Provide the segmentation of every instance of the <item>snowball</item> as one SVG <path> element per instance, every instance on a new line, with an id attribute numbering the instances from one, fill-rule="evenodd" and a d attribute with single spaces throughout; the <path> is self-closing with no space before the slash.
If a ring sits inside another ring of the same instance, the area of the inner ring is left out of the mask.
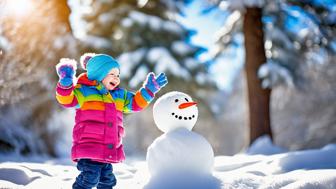
<path id="1" fill-rule="evenodd" d="M 205 174 L 213 172 L 212 171 L 214 160 L 214 153 L 210 144 L 200 135 L 185 128 L 181 128 L 164 134 L 158 138 L 149 146 L 146 159 L 147 159 L 149 171 L 152 176 L 162 173 L 186 172 L 191 173 L 193 172 L 202 174 L 203 173 Z"/>

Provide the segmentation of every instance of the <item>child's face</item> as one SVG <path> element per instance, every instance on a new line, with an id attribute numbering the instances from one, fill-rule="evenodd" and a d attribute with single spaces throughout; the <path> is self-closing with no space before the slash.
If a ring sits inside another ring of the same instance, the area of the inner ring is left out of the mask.
<path id="1" fill-rule="evenodd" d="M 120 75 L 119 70 L 118 68 L 113 68 L 102 81 L 102 82 L 104 86 L 107 90 L 112 90 L 118 86 L 120 84 L 120 80 L 119 75 Z"/>

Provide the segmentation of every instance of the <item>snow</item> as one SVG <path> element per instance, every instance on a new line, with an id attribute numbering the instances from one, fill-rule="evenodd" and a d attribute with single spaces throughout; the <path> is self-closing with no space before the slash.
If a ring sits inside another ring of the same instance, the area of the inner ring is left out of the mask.
<path id="1" fill-rule="evenodd" d="M 331 12 L 335 12 L 336 10 L 336 1 L 332 0 L 310 0 L 314 6 L 316 6 L 323 7 L 327 9 Z"/>
<path id="2" fill-rule="evenodd" d="M 210 79 L 209 80 L 209 76 L 207 74 L 203 73 L 199 73 L 195 76 L 195 80 L 198 81 L 196 82 L 202 85 L 204 85 L 206 83 L 210 83 L 214 82 Z"/>
<path id="3" fill-rule="evenodd" d="M 182 56 L 183 56 L 191 52 L 192 52 L 193 48 L 185 42 L 181 41 L 176 41 L 172 43 L 172 50 L 176 53 Z"/>
<path id="4" fill-rule="evenodd" d="M 112 22 L 114 18 L 113 17 L 114 15 L 109 12 L 105 12 L 107 13 L 100 14 L 98 17 L 98 22 L 99 20 L 100 24 L 104 24 Z"/>
<path id="5" fill-rule="evenodd" d="M 132 78 L 129 83 L 131 88 L 135 88 L 141 83 L 140 81 L 144 82 L 146 78 L 146 77 L 149 72 L 148 68 L 146 66 L 142 65 L 139 69 L 138 68 L 135 74 Z"/>
<path id="6" fill-rule="evenodd" d="M 244 0 L 245 6 L 250 7 L 263 7 L 265 3 L 265 0 Z"/>
<path id="7" fill-rule="evenodd" d="M 268 62 L 260 66 L 258 70 L 258 76 L 261 80 L 262 78 L 262 84 L 261 82 L 263 88 L 272 88 L 282 83 L 286 84 L 289 87 L 294 87 L 294 80 L 292 75 L 290 71 L 285 67 L 278 64 L 271 60 L 268 60 Z"/>
<path id="8" fill-rule="evenodd" d="M 294 49 L 292 42 L 288 37 L 283 31 L 276 27 L 273 27 L 273 25 L 266 25 L 266 28 L 268 32 L 266 32 L 267 37 L 271 39 L 269 40 L 275 42 L 282 44 L 283 44 L 286 49 Z M 270 50 L 270 47 L 269 49 L 266 50 Z"/>
<path id="9" fill-rule="evenodd" d="M 170 32 L 174 33 L 178 35 L 181 35 L 184 31 L 181 25 L 178 24 L 174 22 L 170 21 L 165 21 L 165 23 L 163 25 L 163 29 Z"/>
<path id="10" fill-rule="evenodd" d="M 198 66 L 200 64 L 193 58 L 186 58 L 184 61 L 184 65 L 190 70 L 192 70 Z"/>
<path id="11" fill-rule="evenodd" d="M 88 44 L 92 45 L 95 49 L 111 49 L 112 47 L 112 45 L 110 41 L 102 37 L 100 37 L 92 35 L 85 35 L 85 37 L 80 39 L 84 44 Z"/>
<path id="12" fill-rule="evenodd" d="M 8 51 L 12 48 L 12 44 L 8 41 L 8 39 L 3 36 L 0 35 L 0 49 L 4 49 L 4 50 Z"/>
<path id="13" fill-rule="evenodd" d="M 124 53 L 117 57 L 117 61 L 121 64 L 121 78 L 127 78 L 131 76 L 132 72 L 131 72 L 134 67 L 134 66 L 138 65 L 143 58 L 144 54 L 145 56 L 146 49 L 142 48 L 140 48 L 135 51 L 131 52 Z M 138 82 L 140 82 L 139 80 Z"/>
<path id="14" fill-rule="evenodd" d="M 133 20 L 129 18 L 124 18 L 123 20 L 122 18 L 121 25 L 126 28 L 130 28 L 133 24 Z"/>
<path id="15" fill-rule="evenodd" d="M 162 21 L 159 17 L 151 16 L 150 18 L 149 16 L 148 23 L 149 21 L 149 26 L 155 31 L 157 31 L 161 29 L 162 25 Z"/>
<path id="16" fill-rule="evenodd" d="M 336 188 L 336 149 L 336 144 L 330 144 L 320 149 L 314 149 L 302 151 L 296 151 L 270 155 L 258 155 L 238 154 L 234 156 L 216 156 L 214 162 L 214 169 L 212 174 L 202 175 L 198 175 L 199 179 L 192 179 L 186 175 L 181 174 L 165 177 L 161 176 L 151 177 L 147 167 L 147 162 L 137 159 L 133 159 L 124 163 L 114 165 L 114 172 L 118 180 L 117 189 L 166 189 L 171 188 L 182 189 L 220 189 L 233 188 L 252 189 L 256 188 L 267 189 L 309 189 L 316 188 L 331 189 Z M 51 189 L 70 188 L 78 172 L 74 164 L 64 159 L 48 160 L 45 158 L 36 159 L 29 161 L 30 159 L 15 158 L 5 155 L 1 156 L 0 171 L 0 184 L 1 188 L 30 188 L 34 189 L 47 187 Z M 272 150 L 270 147 L 278 148 L 262 137 L 258 143 L 266 145 L 266 149 Z"/>
<path id="17" fill-rule="evenodd" d="M 173 57 L 167 49 L 163 47 L 155 47 L 150 49 L 147 55 L 147 57 L 148 61 L 156 65 L 154 69 L 155 73 L 168 72 L 180 78 L 188 79 L 190 78 L 190 74 L 189 73 L 185 68 L 181 67 L 174 57 Z"/>
<path id="18" fill-rule="evenodd" d="M 71 9 L 71 13 L 69 18 L 70 20 L 71 27 L 73 31 L 75 37 L 81 39 L 85 40 L 84 39 L 86 36 L 86 32 L 87 28 L 86 23 L 82 18 L 83 15 L 90 13 L 93 11 L 91 6 L 90 5 L 90 0 L 82 1 L 73 0 L 69 0 L 68 2 L 69 6 Z"/>
<path id="19" fill-rule="evenodd" d="M 180 128 L 169 132 L 162 135 L 153 142 L 149 147 L 147 153 L 147 158 L 148 168 L 151 175 L 155 177 L 163 173 L 166 174 L 172 174 L 172 175 L 183 172 L 183 174 L 197 173 L 200 174 L 210 174 L 213 168 L 214 154 L 211 146 L 204 137 L 200 135 L 185 128 Z"/>
<path id="20" fill-rule="evenodd" d="M 3 151 L 7 151 L 6 150 L 5 146 L 7 146 L 8 150 L 14 150 L 13 154 L 19 154 L 23 152 L 28 149 L 31 153 L 35 153 L 39 151 L 40 146 L 39 144 L 41 141 L 37 135 L 33 133 L 33 131 L 24 127 L 26 121 L 29 116 L 30 112 L 27 108 L 23 107 L 18 108 L 13 106 L 8 108 L 5 110 L 0 112 L 0 123 L 1 121 L 0 130 L 0 137 L 2 145 L 4 146 Z"/>
<path id="21" fill-rule="evenodd" d="M 223 1 L 220 3 L 220 7 L 224 9 L 228 8 L 232 10 L 236 10 L 243 11 L 245 10 L 245 7 L 263 7 L 265 3 L 265 0 L 228 0 L 228 2 Z"/>
<path id="22" fill-rule="evenodd" d="M 336 42 L 335 41 L 331 41 L 330 44 L 331 49 L 332 47 L 333 52 L 335 52 L 336 54 Z M 335 20 L 336 20 L 336 19 L 335 18 Z"/>
<path id="23" fill-rule="evenodd" d="M 230 0 L 226 3 L 228 3 L 228 5 L 224 5 L 221 3 L 220 7 L 224 7 L 223 8 L 227 7 L 233 10 L 244 10 L 244 1 L 242 0 L 235 0 L 237 1 L 233 0 Z"/>
<path id="24" fill-rule="evenodd" d="M 242 15 L 239 11 L 235 11 L 228 15 L 228 16 L 225 22 L 224 26 L 223 26 L 217 31 L 215 35 L 216 41 L 220 40 L 224 42 L 229 42 L 225 40 L 222 39 L 228 38 L 229 35 L 234 31 L 242 17 Z"/>
<path id="25" fill-rule="evenodd" d="M 144 76 L 144 70 L 151 70 L 158 74 L 164 72 L 167 74 L 171 74 L 175 76 L 186 80 L 190 80 L 191 76 L 187 68 L 191 69 L 196 68 L 198 64 L 195 59 L 189 58 L 186 59 L 180 64 L 170 52 L 167 48 L 161 46 L 157 46 L 149 49 L 145 48 L 140 48 L 134 51 L 130 52 L 126 52 L 117 57 L 118 62 L 121 64 L 121 78 L 130 78 L 132 74 L 136 74 L 136 78 L 132 76 L 131 82 L 129 84 L 133 87 L 143 82 Z M 181 41 L 176 41 L 178 42 L 173 43 L 174 48 L 173 50 L 181 54 L 186 53 L 193 48 Z M 150 65 L 142 66 L 138 66 L 144 62 L 144 61 L 148 61 Z M 140 70 L 138 70 L 134 73 L 132 73 L 136 67 L 143 68 Z"/>
<path id="26" fill-rule="evenodd" d="M 289 32 L 296 36 L 297 37 L 299 41 L 303 43 L 306 39 L 310 39 L 319 40 L 322 36 L 322 34 L 318 25 L 318 22 L 316 18 L 312 15 L 306 12 L 301 8 L 297 6 L 289 6 L 283 5 L 283 10 L 285 11 L 287 15 L 285 18 L 285 29 Z M 313 41 L 316 43 L 319 41 Z"/>
<path id="27" fill-rule="evenodd" d="M 129 17 L 124 19 L 123 20 L 122 22 L 123 26 L 129 26 L 133 24 L 134 23 L 136 23 L 143 26 L 149 26 L 152 30 L 156 31 L 163 30 L 170 32 L 172 32 L 178 35 L 179 35 L 184 32 L 182 26 L 172 21 L 165 21 L 160 18 L 156 16 L 147 15 L 143 13 L 136 11 L 132 11 L 129 13 Z"/>
<path id="28" fill-rule="evenodd" d="M 143 8 L 148 2 L 148 0 L 138 0 L 138 6 L 139 8 Z"/>
<path id="29" fill-rule="evenodd" d="M 307 58 L 307 64 L 310 65 L 323 65 L 327 63 L 328 61 L 329 55 L 326 49 L 324 48 L 317 48 L 315 49 L 311 49 L 307 50 L 306 56 Z"/>
<path id="30" fill-rule="evenodd" d="M 145 25 L 146 24 L 148 19 L 147 20 L 148 16 L 140 12 L 136 11 L 131 11 L 129 15 L 129 17 L 137 23 L 141 25 Z"/>
<path id="31" fill-rule="evenodd" d="M 272 145 L 271 140 L 269 136 L 263 136 L 261 137 L 253 143 L 252 144 L 248 150 L 247 149 L 247 154 L 252 155 L 258 154 L 269 155 L 275 154 L 284 153 L 286 150 L 276 146 Z"/>
<path id="32" fill-rule="evenodd" d="M 50 118 L 47 123 L 47 128 L 49 132 L 50 133 L 54 133 L 59 135 L 58 140 L 54 141 L 55 145 L 55 154 L 62 157 L 70 155 L 70 153 L 68 149 L 71 149 L 72 139 L 72 138 L 67 136 L 71 136 L 72 132 L 72 127 L 68 126 L 71 125 L 75 125 L 75 119 L 74 121 L 75 114 L 75 110 L 73 109 L 65 109 L 59 112 L 58 111 L 54 112 Z"/>
<path id="33" fill-rule="evenodd" d="M 143 48 L 138 49 L 134 51 L 121 54 L 117 59 L 121 66 L 121 78 L 128 78 L 132 75 L 132 70 L 137 66 L 143 61 L 147 60 L 150 64 L 154 65 L 153 71 L 158 74 L 159 73 L 164 72 L 172 74 L 180 78 L 186 79 L 190 79 L 190 74 L 186 69 L 181 66 L 168 50 L 164 47 L 154 47 L 149 49 Z M 132 78 L 132 82 L 130 84 L 132 87 L 137 85 L 143 81 L 143 72 L 145 69 L 149 70 L 149 68 L 142 67 L 142 70 L 138 71 L 135 74 L 139 76 Z"/>

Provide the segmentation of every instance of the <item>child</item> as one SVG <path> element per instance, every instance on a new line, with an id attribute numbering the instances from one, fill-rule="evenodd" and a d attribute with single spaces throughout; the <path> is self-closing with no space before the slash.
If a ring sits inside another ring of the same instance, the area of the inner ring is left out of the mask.
<path id="1" fill-rule="evenodd" d="M 76 61 L 68 59 L 62 59 L 56 66 L 57 73 L 60 78 L 56 88 L 56 98 L 59 103 L 65 107 L 76 107 L 75 125 L 73 131 L 72 161 L 77 162 L 77 167 L 80 172 L 73 185 L 73 189 L 82 189 L 91 188 L 97 186 L 98 189 L 110 189 L 116 185 L 116 179 L 112 171 L 112 163 L 122 162 L 125 158 L 122 142 L 122 137 L 124 136 L 123 119 L 123 113 L 137 112 L 145 108 L 153 99 L 155 94 L 164 86 L 168 83 L 166 76 L 162 73 L 156 77 L 153 73 L 149 73 L 141 89 L 134 93 L 118 87 L 120 83 L 119 63 L 109 55 L 101 54 L 84 54 L 81 58 L 82 67 L 88 71 L 80 75 L 77 80 L 77 84 L 73 84 L 76 71 Z"/>

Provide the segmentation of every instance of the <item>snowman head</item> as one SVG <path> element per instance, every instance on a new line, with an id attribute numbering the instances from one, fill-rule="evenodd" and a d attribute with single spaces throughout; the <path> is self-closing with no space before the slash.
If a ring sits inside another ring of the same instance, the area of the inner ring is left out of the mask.
<path id="1" fill-rule="evenodd" d="M 158 128 L 162 131 L 166 133 L 170 131 L 174 130 L 178 128 L 185 128 L 191 130 L 194 126 L 197 120 L 198 114 L 198 109 L 196 105 L 197 103 L 193 102 L 192 98 L 188 95 L 184 93 L 175 91 L 174 92 L 170 92 L 160 97 L 155 103 L 153 108 L 153 112 L 154 120 Z"/>

